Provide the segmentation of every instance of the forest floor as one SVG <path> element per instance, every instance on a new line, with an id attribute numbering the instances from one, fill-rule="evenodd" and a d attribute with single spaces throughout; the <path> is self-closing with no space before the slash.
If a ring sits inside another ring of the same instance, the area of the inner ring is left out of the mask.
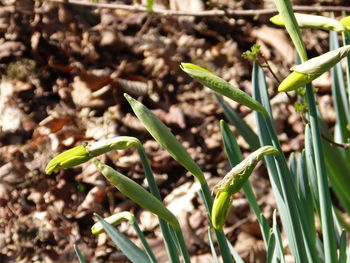
<path id="1" fill-rule="evenodd" d="M 240 56 L 255 43 L 260 44 L 262 53 L 279 79 L 284 79 L 294 62 L 294 50 L 286 33 L 269 22 L 270 15 L 255 17 L 205 17 L 163 16 L 112 9 L 104 9 L 26 0 L 1 0 L 0 5 L 0 168 L 0 262 L 78 262 L 72 247 L 75 242 L 90 262 L 122 262 L 126 260 L 105 234 L 93 236 L 89 230 L 95 220 L 93 212 L 105 216 L 124 210 L 133 211 L 156 252 L 159 263 L 167 260 L 156 218 L 150 213 L 140 209 L 107 183 L 91 162 L 60 172 L 56 175 L 46 175 L 44 169 L 49 160 L 62 151 L 83 143 L 122 135 L 135 136 L 141 140 L 150 159 L 164 201 L 178 217 L 184 230 L 185 238 L 194 262 L 211 262 L 205 211 L 197 194 L 198 186 L 190 175 L 157 144 L 134 115 L 123 96 L 125 91 L 144 103 L 171 129 L 206 174 L 211 189 L 230 168 L 223 149 L 218 120 L 226 118 L 211 91 L 190 79 L 179 67 L 181 62 L 192 62 L 209 69 L 251 95 L 251 62 Z M 258 223 L 242 193 L 237 193 L 225 229 L 230 241 L 246 262 L 265 262 L 265 251 Z M 277 130 L 285 155 L 303 150 L 304 126 L 303 121 L 293 107 L 295 96 L 288 97 L 283 93 L 277 93 L 278 81 L 266 70 L 266 77 Z M 146 187 L 142 168 L 136 150 L 112 151 L 100 159 Z M 271 220 L 276 205 L 264 165 L 260 165 L 252 175 L 251 182 L 265 216 Z M 205 6 L 201 0 L 193 1 L 187 11 L 197 11 L 216 7 L 238 9 L 259 9 L 273 7 L 269 1 L 211 1 L 213 6 Z M 335 118 L 330 91 L 330 77 L 326 74 L 315 82 L 319 92 L 319 104 L 325 118 L 330 125 L 334 124 Z M 303 31 L 310 57 L 328 51 L 328 32 L 314 30 Z M 255 116 L 249 109 L 231 101 L 227 101 L 255 130 Z M 232 126 L 240 146 L 245 154 L 250 152 L 247 144 Z M 135 235 L 126 222 L 118 228 L 135 240 Z M 172 0 L 171 6 L 188 6 L 187 0 Z M 169 9 L 169 5 L 156 2 L 157 6 Z M 104 1 L 130 4 L 131 1 Z"/>

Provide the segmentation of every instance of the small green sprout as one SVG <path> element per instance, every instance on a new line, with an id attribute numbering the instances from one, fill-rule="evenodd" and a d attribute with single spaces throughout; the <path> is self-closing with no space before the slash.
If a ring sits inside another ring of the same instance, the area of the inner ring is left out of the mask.
<path id="1" fill-rule="evenodd" d="M 252 60 L 253 61 L 257 61 L 260 51 L 260 45 L 256 43 L 251 47 L 251 50 L 246 51 L 242 53 L 242 57 L 246 59 Z"/>
<path id="2" fill-rule="evenodd" d="M 223 226 L 230 210 L 232 201 L 231 198 L 232 195 L 240 190 L 251 174 L 253 170 L 257 164 L 265 155 L 269 154 L 278 155 L 279 151 L 275 147 L 271 146 L 264 146 L 257 150 L 252 153 L 240 163 L 234 167 L 225 176 L 215 187 L 218 191 L 215 197 L 213 206 L 212 211 L 212 223 L 215 229 L 222 231 Z"/>
<path id="3" fill-rule="evenodd" d="M 338 21 L 338 20 L 322 16 L 305 14 L 297 13 L 295 13 L 295 17 L 300 28 L 311 28 L 327 30 L 339 32 L 343 32 L 346 31 L 346 27 L 343 23 L 342 20 Z M 279 26 L 285 26 L 281 15 L 279 14 L 270 18 L 270 21 L 275 24 Z"/>
<path id="4" fill-rule="evenodd" d="M 295 90 L 311 82 L 317 78 L 337 64 L 340 60 L 350 54 L 350 44 L 342 47 L 328 52 L 324 54 L 317 57 L 311 59 L 303 63 L 292 68 L 291 69 L 293 72 L 284 79 L 278 87 L 278 91 L 282 92 L 286 92 L 290 91 Z"/>

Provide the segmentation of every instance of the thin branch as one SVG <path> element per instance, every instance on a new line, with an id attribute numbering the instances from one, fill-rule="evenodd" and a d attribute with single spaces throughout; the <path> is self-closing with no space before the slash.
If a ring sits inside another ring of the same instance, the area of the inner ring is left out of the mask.
<path id="1" fill-rule="evenodd" d="M 267 68 L 269 72 L 270 72 L 277 82 L 279 85 L 281 82 L 281 80 L 280 80 L 272 69 L 265 56 L 261 53 L 259 53 L 259 57 L 263 60 L 264 63 L 259 63 L 261 67 L 266 68 Z"/>
<path id="2" fill-rule="evenodd" d="M 154 14 L 165 16 L 194 16 L 198 17 L 217 16 L 250 16 L 271 15 L 277 13 L 277 9 L 273 8 L 266 9 L 246 10 L 236 10 L 232 9 L 220 10 L 190 11 L 170 10 L 158 8 L 153 8 L 153 11 L 148 11 L 146 7 L 138 5 L 132 5 L 116 4 L 98 3 L 89 1 L 73 0 L 45 0 L 48 2 L 70 4 L 98 8 L 118 9 L 133 12 L 152 12 Z M 350 12 L 350 6 L 293 6 L 294 11 L 315 12 L 334 12 L 341 11 Z"/>
<path id="3" fill-rule="evenodd" d="M 326 136 L 322 134 L 321 133 L 321 137 L 328 142 L 333 145 L 336 146 L 346 149 L 349 149 L 350 148 L 350 144 L 348 143 L 338 143 L 332 140 Z"/>

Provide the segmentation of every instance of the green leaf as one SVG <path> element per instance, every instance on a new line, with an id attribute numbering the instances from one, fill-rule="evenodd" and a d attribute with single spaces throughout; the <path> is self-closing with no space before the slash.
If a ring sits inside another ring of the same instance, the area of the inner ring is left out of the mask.
<path id="1" fill-rule="evenodd" d="M 219 263 L 219 260 L 216 252 L 215 247 L 213 240 L 211 229 L 212 228 L 208 227 L 208 231 L 209 243 L 211 251 L 213 258 L 213 263 Z"/>
<path id="2" fill-rule="evenodd" d="M 332 94 L 333 102 L 336 112 L 336 116 L 335 133 L 334 140 L 337 142 L 346 143 L 350 137 L 350 131 L 347 130 L 347 126 L 350 122 L 350 115 L 349 102 L 347 96 L 344 77 L 342 69 L 340 63 L 338 63 L 331 69 L 332 83 Z M 330 34 L 330 48 L 335 49 L 339 49 L 339 43 L 337 38 L 337 34 L 334 32 Z M 350 153 L 348 150 L 348 156 L 350 159 Z"/>
<path id="3" fill-rule="evenodd" d="M 347 252 L 346 254 L 347 247 L 346 232 L 343 230 L 341 234 L 340 240 L 339 253 L 339 258 L 338 263 L 346 263 L 347 261 Z"/>
<path id="4" fill-rule="evenodd" d="M 224 112 L 225 117 L 227 118 L 228 122 L 235 126 L 238 132 L 245 140 L 249 145 L 249 146 L 252 151 L 257 150 L 260 146 L 259 139 L 255 132 L 251 129 L 251 128 L 233 108 L 231 108 L 229 104 L 223 100 L 223 98 L 219 95 L 215 94 L 215 96 L 219 104 L 222 108 Z"/>
<path id="5" fill-rule="evenodd" d="M 301 36 L 297 21 L 295 17 L 291 3 L 289 0 L 275 0 L 275 3 L 280 15 L 284 25 L 285 25 L 286 29 L 288 32 L 300 57 L 301 57 L 302 61 L 306 61 L 307 59 L 307 55 L 304 43 Z"/>
<path id="6" fill-rule="evenodd" d="M 98 219 L 104 228 L 106 232 L 113 241 L 120 249 L 131 262 L 139 263 L 140 262 L 151 263 L 146 253 L 139 248 L 123 234 L 111 225 L 106 222 L 102 217 L 97 214 L 94 215 L 98 218 Z"/>
<path id="7" fill-rule="evenodd" d="M 76 244 L 74 244 L 73 247 L 80 263 L 86 263 L 86 261 L 83 256 L 81 252 Z"/>

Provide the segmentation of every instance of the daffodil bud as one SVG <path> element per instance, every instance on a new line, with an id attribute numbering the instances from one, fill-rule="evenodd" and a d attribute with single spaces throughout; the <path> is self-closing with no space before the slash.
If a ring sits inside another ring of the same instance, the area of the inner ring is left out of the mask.
<path id="1" fill-rule="evenodd" d="M 257 164 L 265 155 L 269 154 L 278 155 L 279 151 L 275 147 L 271 146 L 264 146 L 257 150 L 252 153 L 240 163 L 231 169 L 219 183 L 215 187 L 218 191 L 215 197 L 212 210 L 212 219 L 213 227 L 218 230 L 221 231 L 228 215 L 231 207 L 231 196 L 242 188 L 243 184 L 247 181 L 253 170 Z"/>
<path id="2" fill-rule="evenodd" d="M 133 137 L 125 136 L 114 137 L 116 138 L 107 139 L 91 143 L 86 146 L 86 148 L 90 155 L 94 157 L 98 156 L 104 153 L 106 153 L 112 150 L 120 150 L 127 149 L 133 147 L 141 147 L 141 143 L 140 142 L 137 138 Z"/>
<path id="3" fill-rule="evenodd" d="M 97 160 L 94 160 L 94 163 L 99 169 L 105 178 L 113 185 L 122 193 L 130 199 L 145 209 L 155 214 L 163 219 L 173 226 L 175 230 L 179 230 L 180 228 L 178 221 L 174 215 L 166 208 L 162 202 L 146 190 L 141 186 L 132 180 L 118 172 L 109 166 L 102 163 Z"/>
<path id="4" fill-rule="evenodd" d="M 131 213 L 126 211 L 122 211 L 124 212 L 117 213 L 104 219 L 106 222 L 114 226 L 119 224 L 124 221 L 128 221 L 132 223 L 134 220 L 135 222 L 135 216 Z M 91 228 L 91 232 L 96 235 L 99 234 L 104 233 L 105 231 L 101 223 L 100 222 L 96 222 Z"/>
<path id="5" fill-rule="evenodd" d="M 181 69 L 193 78 L 205 86 L 220 94 L 225 96 L 237 102 L 263 114 L 263 115 L 267 116 L 268 114 L 265 108 L 258 102 L 246 93 L 239 89 L 235 87 L 223 79 L 217 76 L 211 72 L 205 69 L 193 64 L 189 63 L 181 63 Z"/>
<path id="6" fill-rule="evenodd" d="M 347 30 L 350 30 L 350 16 L 348 16 L 344 18 L 339 21 L 341 23 L 345 26 Z"/>
<path id="7" fill-rule="evenodd" d="M 278 88 L 278 91 L 285 92 L 295 90 L 301 87 L 317 78 L 337 64 L 340 60 L 350 54 L 350 45 L 347 45 L 328 52 L 322 55 L 313 58 L 307 61 L 292 68 L 291 69 L 293 72 L 286 78 L 282 81 Z"/>
<path id="8" fill-rule="evenodd" d="M 342 22 L 335 19 L 330 18 L 322 16 L 305 14 L 297 13 L 295 13 L 295 17 L 300 28 L 310 28 L 321 29 L 340 32 L 345 32 L 346 28 Z M 270 21 L 275 24 L 281 26 L 285 26 L 281 15 L 279 14 L 270 18 Z"/>
<path id="9" fill-rule="evenodd" d="M 47 165 L 45 169 L 46 174 L 56 173 L 61 169 L 74 167 L 75 166 L 83 163 L 91 159 L 92 158 L 89 154 L 85 147 L 81 145 L 68 150 L 63 152 L 52 159 Z"/>
<path id="10" fill-rule="evenodd" d="M 127 99 L 135 114 L 149 132 L 158 143 L 180 164 L 193 174 L 201 184 L 205 183 L 205 178 L 200 168 L 194 161 L 190 156 L 186 150 L 182 145 L 171 132 L 167 126 L 161 121 L 145 106 L 141 103 L 134 99 L 128 94 L 124 94 L 125 98 Z"/>
<path id="11" fill-rule="evenodd" d="M 61 153 L 52 159 L 47 165 L 45 171 L 47 174 L 56 173 L 61 169 L 70 168 L 88 161 L 92 158 L 113 150 L 122 149 L 126 149 L 134 146 L 139 148 L 141 145 L 140 141 L 137 138 L 124 136 L 117 137 L 103 140 L 87 144 L 88 145 L 81 145 L 68 150 Z"/>

